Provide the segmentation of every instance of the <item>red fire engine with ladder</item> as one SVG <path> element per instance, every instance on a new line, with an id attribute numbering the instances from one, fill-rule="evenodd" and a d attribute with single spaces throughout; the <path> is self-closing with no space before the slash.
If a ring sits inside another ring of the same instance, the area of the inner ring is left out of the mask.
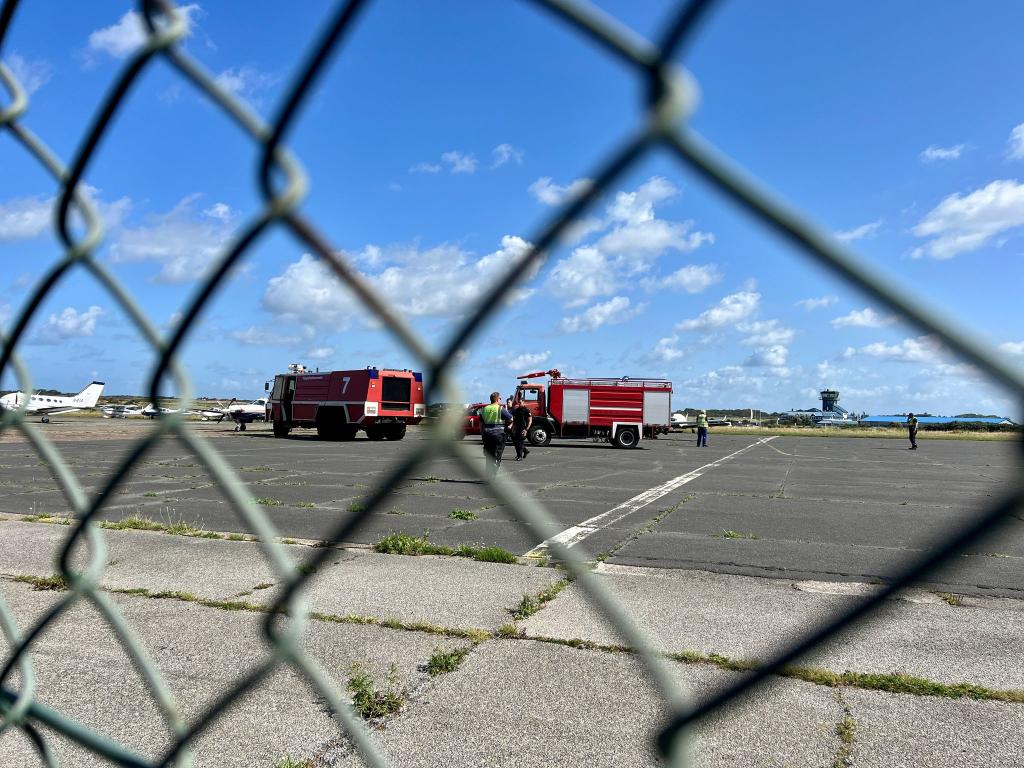
<path id="1" fill-rule="evenodd" d="M 520 375 L 517 394 L 534 417 L 527 437 L 533 445 L 547 445 L 553 436 L 585 438 L 608 441 L 618 448 L 635 448 L 643 438 L 653 438 L 670 432 L 672 381 L 644 378 L 564 378 L 557 369 Z M 550 376 L 546 389 L 544 384 L 530 383 L 529 379 Z"/>
<path id="2" fill-rule="evenodd" d="M 322 372 L 310 372 L 301 364 L 290 364 L 288 373 L 276 375 L 272 387 L 267 383 L 270 394 L 267 404 L 267 421 L 272 421 L 274 437 L 286 437 L 291 429 L 299 427 L 316 428 L 320 438 L 331 440 L 352 440 L 361 429 L 370 440 L 400 440 L 404 438 L 407 425 L 419 424 L 426 414 L 421 373 L 408 370 L 380 369 L 375 367 L 353 370 Z"/>

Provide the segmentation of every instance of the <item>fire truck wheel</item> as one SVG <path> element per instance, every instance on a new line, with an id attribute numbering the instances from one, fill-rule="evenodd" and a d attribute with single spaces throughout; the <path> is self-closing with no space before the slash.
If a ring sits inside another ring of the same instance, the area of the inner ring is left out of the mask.
<path id="1" fill-rule="evenodd" d="M 273 433 L 275 438 L 283 438 L 288 436 L 290 430 L 287 424 L 282 421 L 273 421 Z"/>
<path id="2" fill-rule="evenodd" d="M 340 427 L 336 437 L 331 439 L 336 439 L 344 441 L 349 441 L 354 440 L 358 431 L 358 427 L 351 425 L 344 425 Z"/>
<path id="3" fill-rule="evenodd" d="M 634 448 L 639 443 L 635 429 L 628 428 L 624 428 L 617 431 L 612 441 L 614 446 L 620 448 Z"/>
<path id="4" fill-rule="evenodd" d="M 379 441 L 384 439 L 385 435 L 382 427 L 374 426 L 366 427 L 366 433 L 369 440 L 374 441 Z"/>
<path id="5" fill-rule="evenodd" d="M 549 444 L 551 440 L 551 434 L 546 426 L 536 426 L 531 428 L 528 434 L 528 438 L 531 444 L 535 446 L 545 446 Z"/>

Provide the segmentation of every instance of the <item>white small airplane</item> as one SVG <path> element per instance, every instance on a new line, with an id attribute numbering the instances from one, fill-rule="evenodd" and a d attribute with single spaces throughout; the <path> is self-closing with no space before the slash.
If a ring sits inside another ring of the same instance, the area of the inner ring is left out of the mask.
<path id="1" fill-rule="evenodd" d="M 266 419 L 266 407 L 268 400 L 265 396 L 247 403 L 236 403 L 236 399 L 232 398 L 226 406 L 201 409 L 199 413 L 202 419 L 220 422 L 225 418 L 229 418 L 236 423 L 236 429 L 243 431 L 246 429 L 246 425 L 254 421 L 262 421 Z"/>
<path id="2" fill-rule="evenodd" d="M 70 396 L 59 396 L 34 394 L 27 396 L 21 391 L 10 393 L 0 398 L 0 407 L 4 410 L 15 410 L 24 406 L 26 412 L 40 415 L 42 423 L 49 423 L 49 415 L 54 415 L 92 408 L 96 406 L 105 384 L 101 382 L 94 381 L 76 395 Z"/>
<path id="3" fill-rule="evenodd" d="M 671 417 L 671 428 L 678 429 L 696 429 L 696 416 L 691 417 L 685 412 L 683 413 L 673 413 Z M 710 427 L 721 426 L 732 426 L 731 422 L 723 418 L 716 418 L 708 415 L 708 424 Z"/>
<path id="4" fill-rule="evenodd" d="M 181 409 L 174 409 L 157 406 L 152 403 L 148 403 L 141 411 L 139 415 L 152 419 L 159 416 L 175 413 L 179 413 Z"/>
<path id="5" fill-rule="evenodd" d="M 104 418 L 121 418 L 138 417 L 143 415 L 144 409 L 137 405 L 129 404 L 123 405 L 110 405 L 102 407 L 101 412 Z"/>

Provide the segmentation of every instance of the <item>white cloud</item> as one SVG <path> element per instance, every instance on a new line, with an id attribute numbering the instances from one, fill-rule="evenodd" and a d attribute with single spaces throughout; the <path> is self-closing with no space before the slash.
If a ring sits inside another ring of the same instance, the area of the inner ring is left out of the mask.
<path id="1" fill-rule="evenodd" d="M 809 298 L 797 301 L 794 305 L 803 307 L 806 311 L 812 311 L 819 308 L 824 308 L 837 303 L 838 298 L 834 296 L 826 296 L 818 298 Z"/>
<path id="2" fill-rule="evenodd" d="M 309 350 L 306 354 L 306 356 L 311 359 L 318 360 L 326 359 L 332 357 L 335 353 L 335 348 L 331 347 L 319 347 Z"/>
<path id="3" fill-rule="evenodd" d="M 692 294 L 701 292 L 722 279 L 723 275 L 714 265 L 687 265 L 658 280 L 649 280 L 644 282 L 644 286 L 650 290 L 664 289 L 681 290 Z"/>
<path id="4" fill-rule="evenodd" d="M 876 221 L 865 224 L 850 230 L 840 231 L 835 233 L 835 237 L 842 242 L 851 242 L 865 238 L 869 239 L 874 237 L 881 226 L 883 222 L 881 219 Z"/>
<path id="5" fill-rule="evenodd" d="M 952 160 L 959 159 L 961 153 L 965 146 L 964 144 L 959 144 L 945 148 L 934 145 L 928 147 L 920 153 L 920 158 L 922 162 L 929 163 L 937 161 Z"/>
<path id="6" fill-rule="evenodd" d="M 547 279 L 546 284 L 554 295 L 566 300 L 566 305 L 570 307 L 581 306 L 596 297 L 613 294 L 620 286 L 610 262 L 598 249 L 589 246 L 576 248 L 570 256 L 559 261 L 555 266 Z"/>
<path id="7" fill-rule="evenodd" d="M 231 68 L 223 71 L 215 77 L 216 84 L 233 95 L 256 104 L 261 103 L 260 95 L 280 82 L 280 77 L 273 74 L 262 72 L 250 65 Z"/>
<path id="8" fill-rule="evenodd" d="M 862 310 L 855 310 L 844 316 L 836 318 L 831 321 L 831 325 L 836 328 L 847 327 L 868 327 L 873 328 L 889 326 L 897 322 L 898 318 L 892 315 L 884 316 L 869 307 L 867 307 Z"/>
<path id="9" fill-rule="evenodd" d="M 660 220 L 644 220 L 623 224 L 602 237 L 595 245 L 601 251 L 620 260 L 623 264 L 631 267 L 633 272 L 644 271 L 649 267 L 651 261 L 670 249 L 685 253 L 692 252 L 705 243 L 713 243 L 715 238 L 712 234 L 699 231 L 690 231 L 694 223 L 692 220 L 677 223 Z"/>
<path id="10" fill-rule="evenodd" d="M 694 221 L 672 222 L 656 218 L 655 205 L 678 194 L 678 190 L 663 178 L 653 177 L 632 192 L 619 192 L 606 208 L 604 220 L 589 223 L 588 228 L 593 232 L 604 232 L 597 240 L 580 246 L 556 264 L 546 284 L 554 295 L 565 300 L 567 306 L 581 306 L 598 297 L 609 296 L 621 291 L 635 282 L 633 278 L 649 274 L 657 260 L 668 251 L 687 253 L 715 240 L 712 234 L 693 230 Z M 693 267 L 682 270 L 669 278 L 671 287 L 689 285 L 692 290 L 718 277 L 713 267 Z M 542 178 L 530 188 L 542 202 L 554 202 L 570 191 L 550 185 L 550 179 Z M 646 278 L 640 283 L 649 289 L 659 284 L 655 278 Z"/>
<path id="11" fill-rule="evenodd" d="M 742 344 L 750 346 L 760 346 L 789 345 L 795 337 L 796 333 L 794 329 L 782 326 L 777 319 L 742 323 L 737 324 L 737 330 L 750 335 L 742 340 Z"/>
<path id="12" fill-rule="evenodd" d="M 936 362 L 941 348 L 937 341 L 932 336 L 921 336 L 917 338 L 908 338 L 898 343 L 890 345 L 883 342 L 877 342 L 860 348 L 861 353 L 877 358 L 902 362 Z"/>
<path id="13" fill-rule="evenodd" d="M 1024 185 L 1014 180 L 998 180 L 965 195 L 957 194 L 950 195 L 924 217 L 912 230 L 916 236 L 933 238 L 910 254 L 916 259 L 926 255 L 936 259 L 950 259 L 960 253 L 977 250 L 994 237 L 1024 224 Z"/>
<path id="14" fill-rule="evenodd" d="M 1024 341 L 1020 341 L 1016 342 L 1005 342 L 999 345 L 1000 350 L 1008 354 L 1018 356 L 1024 356 Z"/>
<path id="15" fill-rule="evenodd" d="M 54 199 L 50 197 L 36 196 L 13 199 L 0 204 L 0 241 L 25 240 L 35 238 L 44 232 L 52 222 Z"/>
<path id="16" fill-rule="evenodd" d="M 451 174 L 472 174 L 477 170 L 478 161 L 473 153 L 463 153 L 457 150 L 450 150 L 442 154 L 439 162 L 431 162 L 425 161 L 417 163 L 410 167 L 409 173 L 415 173 L 438 174 L 446 167 Z"/>
<path id="17" fill-rule="evenodd" d="M 456 150 L 451 150 L 441 154 L 441 160 L 448 165 L 451 173 L 456 174 L 471 174 L 475 172 L 478 161 L 472 153 L 463 153 Z"/>
<path id="18" fill-rule="evenodd" d="M 528 191 L 540 202 L 546 205 L 553 206 L 560 205 L 584 193 L 592 185 L 592 180 L 587 178 L 576 179 L 566 186 L 560 186 L 553 183 L 551 177 L 540 177 L 529 186 Z"/>
<path id="19" fill-rule="evenodd" d="M 684 351 L 678 347 L 678 335 L 661 338 L 657 343 L 651 353 L 653 358 L 666 362 L 670 362 L 684 356 Z"/>
<path id="20" fill-rule="evenodd" d="M 104 314 L 104 310 L 98 306 L 94 305 L 81 312 L 72 307 L 67 307 L 59 314 L 51 314 L 39 329 L 34 341 L 43 344 L 56 344 L 71 338 L 79 338 L 92 336 L 95 330 L 98 319 Z"/>
<path id="21" fill-rule="evenodd" d="M 505 279 L 510 264 L 531 246 L 519 237 L 505 235 L 498 250 L 480 258 L 449 243 L 421 250 L 417 245 L 368 246 L 354 257 L 366 278 L 401 312 L 414 317 L 456 317 L 477 301 L 496 281 Z M 262 299 L 263 308 L 284 319 L 304 321 L 319 327 L 346 328 L 355 316 L 367 317 L 354 295 L 338 280 L 327 265 L 307 254 L 287 266 L 283 274 L 270 279 Z M 529 288 L 520 288 L 508 293 L 507 301 L 520 301 L 532 294 Z M 532 279 L 534 272 L 526 276 L 526 282 Z"/>
<path id="22" fill-rule="evenodd" d="M 246 329 L 241 331 L 232 331 L 230 335 L 232 339 L 244 345 L 255 346 L 291 346 L 299 343 L 304 339 L 300 336 L 294 335 L 285 335 L 272 328 L 260 328 L 256 326 L 250 326 Z"/>
<path id="23" fill-rule="evenodd" d="M 497 168 L 510 163 L 517 165 L 522 165 L 524 154 L 523 150 L 507 143 L 501 143 L 492 150 L 492 163 L 491 168 Z"/>
<path id="24" fill-rule="evenodd" d="M 162 266 L 155 278 L 157 282 L 173 283 L 188 282 L 202 278 L 229 241 L 233 231 L 234 215 L 225 203 L 216 203 L 199 215 L 194 212 L 194 204 L 201 195 L 195 194 L 182 199 L 170 212 L 149 217 L 149 223 L 133 228 L 125 227 L 115 235 L 110 250 L 112 260 L 116 262 L 154 261 Z"/>
<path id="25" fill-rule="evenodd" d="M 751 291 L 741 291 L 726 296 L 715 306 L 703 312 L 696 318 L 684 320 L 676 324 L 676 329 L 685 331 L 713 329 L 743 321 L 758 309 L 761 294 Z"/>
<path id="26" fill-rule="evenodd" d="M 37 91 L 51 79 L 53 74 L 53 66 L 45 60 L 41 59 L 28 60 L 16 52 L 11 52 L 7 57 L 5 62 L 14 77 L 21 85 L 29 96 Z"/>
<path id="27" fill-rule="evenodd" d="M 654 220 L 655 216 L 654 208 L 656 204 L 677 196 L 680 192 L 677 188 L 663 177 L 653 177 L 633 192 L 618 192 L 608 210 L 609 217 L 614 221 L 630 223 L 639 223 Z"/>
<path id="28" fill-rule="evenodd" d="M 758 367 L 762 366 L 778 368 L 785 367 L 788 355 L 788 347 L 778 344 L 757 350 L 744 361 L 743 365 L 749 367 Z"/>
<path id="29" fill-rule="evenodd" d="M 147 35 L 146 27 L 139 13 L 135 11 L 128 11 L 113 25 L 93 31 L 89 36 L 88 45 L 92 51 L 105 53 L 115 58 L 125 58 L 144 43 Z M 183 15 L 188 36 L 191 32 L 194 20 L 201 14 L 201 7 L 197 4 L 190 4 L 176 7 L 179 14 Z"/>
<path id="30" fill-rule="evenodd" d="M 0 241 L 28 240 L 37 237 L 52 226 L 56 197 L 32 196 L 30 197 L 16 198 L 0 204 Z M 125 213 L 131 208 L 130 198 L 123 197 L 111 203 L 106 203 L 99 199 L 100 190 L 85 184 L 84 189 L 95 206 L 107 229 L 118 226 Z M 76 225 L 80 223 L 80 217 L 73 213 L 72 219 Z"/>
<path id="31" fill-rule="evenodd" d="M 1007 154 L 1010 159 L 1024 159 L 1024 122 L 1012 129 L 1008 142 L 1008 149 Z"/>
<path id="32" fill-rule="evenodd" d="M 593 305 L 581 313 L 570 317 L 563 318 L 560 325 L 562 332 L 573 333 L 581 331 L 593 331 L 605 325 L 615 325 L 626 321 L 636 316 L 644 310 L 646 305 L 631 306 L 630 298 L 622 296 L 617 296 L 608 301 Z"/>
<path id="33" fill-rule="evenodd" d="M 505 357 L 501 360 L 507 368 L 511 370 L 527 372 L 532 372 L 525 369 L 535 368 L 549 360 L 551 355 L 550 349 L 546 351 L 537 353 L 523 353 L 518 355 Z"/>

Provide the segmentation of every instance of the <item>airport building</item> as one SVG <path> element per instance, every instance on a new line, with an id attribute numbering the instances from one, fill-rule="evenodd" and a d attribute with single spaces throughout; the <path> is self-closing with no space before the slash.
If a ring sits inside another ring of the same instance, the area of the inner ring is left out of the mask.
<path id="1" fill-rule="evenodd" d="M 796 409 L 786 412 L 780 416 L 780 423 L 793 422 L 808 419 L 819 425 L 826 426 L 852 426 L 857 424 L 857 420 L 845 409 L 837 404 L 841 394 L 836 390 L 827 389 L 820 392 L 822 408 Z"/>

